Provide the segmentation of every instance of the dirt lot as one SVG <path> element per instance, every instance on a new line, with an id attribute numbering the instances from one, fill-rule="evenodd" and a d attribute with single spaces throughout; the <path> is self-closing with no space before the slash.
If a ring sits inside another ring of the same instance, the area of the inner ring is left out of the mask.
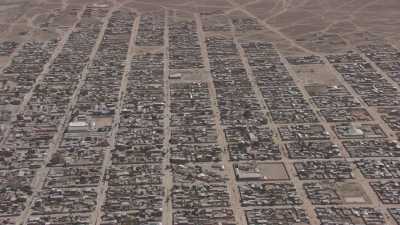
<path id="1" fill-rule="evenodd" d="M 261 163 L 257 165 L 257 166 L 263 176 L 267 178 L 268 181 L 275 180 L 288 180 L 289 178 L 289 176 L 283 163 Z"/>
<path id="2" fill-rule="evenodd" d="M 326 65 L 322 64 L 318 64 L 316 65 L 302 65 L 292 66 L 292 67 L 296 73 L 296 77 L 300 83 L 304 85 L 315 84 L 323 84 L 333 86 L 333 85 L 337 85 L 339 84 L 337 79 L 336 78 L 335 74 L 332 74 L 328 69 Z"/>

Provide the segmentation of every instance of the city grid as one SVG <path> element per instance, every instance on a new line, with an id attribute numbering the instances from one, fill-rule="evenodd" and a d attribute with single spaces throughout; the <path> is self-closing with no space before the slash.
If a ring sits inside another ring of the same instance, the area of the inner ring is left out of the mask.
<path id="1" fill-rule="evenodd" d="M 43 30 L 56 29 L 64 35 L 41 39 L 0 40 L 0 57 L 7 59 L 0 67 L 0 225 L 400 225 L 400 78 L 400 46 L 379 38 L 355 44 L 353 49 L 321 52 L 314 49 L 333 42 L 333 36 L 303 37 L 311 40 L 304 45 L 271 26 L 247 8 L 253 1 L 223 0 L 232 7 L 192 11 L 169 6 L 157 7 L 153 0 L 136 8 L 137 1 L 66 1 L 36 25 Z M 291 42 L 303 54 L 290 54 L 277 42 L 256 36 L 267 30 L 281 34 L 283 40 Z"/>

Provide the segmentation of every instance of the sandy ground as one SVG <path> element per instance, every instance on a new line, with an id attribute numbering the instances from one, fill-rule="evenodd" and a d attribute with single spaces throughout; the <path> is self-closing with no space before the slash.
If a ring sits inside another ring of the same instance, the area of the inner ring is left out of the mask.
<path id="1" fill-rule="evenodd" d="M 256 18 L 266 25 L 263 30 L 256 33 L 246 33 L 246 38 L 266 40 L 276 43 L 282 50 L 282 54 L 289 54 L 306 52 L 325 53 L 344 51 L 352 48 L 355 43 L 365 42 L 367 43 L 376 39 L 389 41 L 396 45 L 399 45 L 400 17 L 400 2 L 396 0 L 375 1 L 371 0 L 334 1 L 322 0 L 318 1 L 314 0 L 289 1 L 285 0 L 236 0 L 232 1 L 222 0 L 161 0 L 115 0 L 115 4 L 122 4 L 127 7 L 132 8 L 140 12 L 168 9 L 192 13 L 198 12 L 203 13 L 223 12 L 232 15 L 244 15 Z M 11 39 L 23 41 L 34 29 L 43 29 L 42 25 L 48 23 L 51 28 L 74 23 L 73 17 L 67 13 L 71 7 L 91 2 L 114 4 L 112 0 L 88 0 L 84 1 L 74 0 L 12 0 L 2 0 L 0 4 L 0 25 L 1 39 Z M 317 40 L 323 40 L 323 45 Z M 370 38 L 371 34 L 377 37 Z"/>

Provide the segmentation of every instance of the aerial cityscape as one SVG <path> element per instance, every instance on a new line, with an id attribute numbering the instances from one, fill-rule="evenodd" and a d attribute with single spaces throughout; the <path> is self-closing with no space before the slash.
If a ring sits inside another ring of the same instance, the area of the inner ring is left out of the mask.
<path id="1" fill-rule="evenodd" d="M 0 225 L 400 225 L 400 1 L 395 0 L 0 0 Z"/>

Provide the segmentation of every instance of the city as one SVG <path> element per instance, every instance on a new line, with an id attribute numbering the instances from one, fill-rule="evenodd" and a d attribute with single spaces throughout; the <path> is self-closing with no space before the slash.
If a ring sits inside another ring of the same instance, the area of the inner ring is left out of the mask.
<path id="1" fill-rule="evenodd" d="M 264 20 L 251 5 L 275 0 L 202 0 L 196 3 L 190 1 L 168 0 L 164 3 L 124 0 L 96 1 L 58 0 L 59 4 L 44 0 L 29 4 L 20 0 L 21 8 L 14 12 L 13 3 L 0 4 L 6 11 L 10 10 L 8 33 L 13 32 L 12 16 L 28 18 L 29 6 L 41 13 L 30 21 L 35 28 L 19 31 L 14 41 L 6 34 L 0 38 L 0 225 L 400 225 L 400 44 L 356 32 L 365 41 L 357 41 L 348 48 L 331 33 L 313 33 L 294 39 Z M 281 36 L 278 41 L 267 33 Z M 400 4 L 392 3 L 400 12 Z M 317 0 L 308 0 L 302 7 Z"/>

